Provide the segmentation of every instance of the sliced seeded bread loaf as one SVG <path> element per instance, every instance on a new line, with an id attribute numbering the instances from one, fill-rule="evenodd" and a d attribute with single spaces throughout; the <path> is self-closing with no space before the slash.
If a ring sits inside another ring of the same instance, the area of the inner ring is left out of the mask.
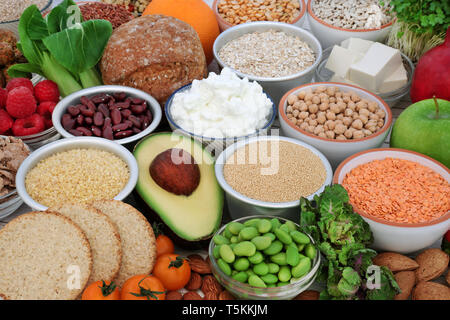
<path id="1" fill-rule="evenodd" d="M 122 262 L 120 270 L 115 282 L 120 286 L 129 278 L 135 275 L 142 274 L 148 274 L 152 271 L 156 258 L 156 242 L 152 227 L 144 216 L 137 210 L 133 207 L 120 201 L 112 200 L 105 200 L 92 203 L 92 205 L 103 213 L 110 217 L 117 227 L 120 235 L 122 247 Z"/>
<path id="2" fill-rule="evenodd" d="M 71 220 L 57 213 L 31 212 L 17 217 L 0 230 L 0 294 L 11 300 L 59 300 L 76 299 L 84 288 L 90 276 L 92 269 L 92 257 L 89 242 L 81 229 Z"/>
<path id="3" fill-rule="evenodd" d="M 93 269 L 88 284 L 97 281 L 113 281 L 119 272 L 122 256 L 122 251 L 119 233 L 116 227 L 109 217 L 93 207 L 86 204 L 66 203 L 61 205 L 48 209 L 49 212 L 55 212 L 63 215 L 69 218 L 77 224 L 84 232 L 89 240 L 92 252 L 93 262 Z"/>

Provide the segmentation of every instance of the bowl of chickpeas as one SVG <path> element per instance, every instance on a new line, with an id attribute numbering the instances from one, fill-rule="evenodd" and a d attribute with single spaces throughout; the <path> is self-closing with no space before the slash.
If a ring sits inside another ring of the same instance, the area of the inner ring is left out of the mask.
<path id="1" fill-rule="evenodd" d="M 280 101 L 278 110 L 281 130 L 282 135 L 294 138 L 310 144 L 319 150 L 326 156 L 334 169 L 346 158 L 361 151 L 380 147 L 386 139 L 392 126 L 392 113 L 387 103 L 376 95 L 362 88 L 348 84 L 328 82 L 319 82 L 299 86 L 287 92 Z"/>

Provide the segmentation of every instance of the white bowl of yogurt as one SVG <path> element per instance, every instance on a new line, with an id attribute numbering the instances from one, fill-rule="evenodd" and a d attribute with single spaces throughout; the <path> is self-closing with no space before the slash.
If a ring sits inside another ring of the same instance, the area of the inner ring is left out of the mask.
<path id="1" fill-rule="evenodd" d="M 210 73 L 207 79 L 195 80 L 192 83 L 178 89 L 168 99 L 165 106 L 166 117 L 172 130 L 199 141 L 214 154 L 218 155 L 227 147 L 237 141 L 260 135 L 268 135 L 276 116 L 276 107 L 271 98 L 257 82 L 239 78 L 235 73 L 228 68 L 224 68 L 220 74 Z"/>

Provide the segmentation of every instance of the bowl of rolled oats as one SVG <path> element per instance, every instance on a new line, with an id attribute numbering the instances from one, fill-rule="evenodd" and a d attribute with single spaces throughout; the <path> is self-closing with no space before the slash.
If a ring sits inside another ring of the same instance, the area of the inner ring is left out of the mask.
<path id="1" fill-rule="evenodd" d="M 315 71 L 322 57 L 322 48 L 318 40 L 308 31 L 286 23 L 265 21 L 248 23 L 235 26 L 224 31 L 216 39 L 213 48 L 213 52 L 216 60 L 221 68 L 230 68 L 241 78 L 245 77 L 252 81 L 257 81 L 273 100 L 276 105 L 285 92 L 298 85 L 311 82 Z"/>
<path id="2" fill-rule="evenodd" d="M 264 21 L 282 22 L 302 27 L 306 17 L 306 5 L 304 0 L 252 0 L 248 1 L 242 0 L 215 0 L 212 6 L 213 10 L 215 13 L 221 32 L 233 26 L 249 22 Z"/>
<path id="3" fill-rule="evenodd" d="M 374 41 L 382 42 L 388 35 L 395 19 L 390 13 L 389 9 L 389 1 L 385 1 L 385 5 L 381 5 L 378 0 L 310 0 L 307 5 L 308 21 L 312 32 L 319 40 L 324 50 L 325 49 L 346 39 L 353 37 Z"/>

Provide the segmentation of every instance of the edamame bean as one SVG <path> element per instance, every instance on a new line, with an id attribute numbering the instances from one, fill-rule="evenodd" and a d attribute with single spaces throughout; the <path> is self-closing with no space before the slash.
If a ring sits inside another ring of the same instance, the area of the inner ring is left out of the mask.
<path id="1" fill-rule="evenodd" d="M 292 231 L 291 230 L 290 235 L 294 241 L 300 245 L 305 245 L 310 243 L 310 238 L 305 234 L 301 232 L 296 230 L 297 231 Z"/>
<path id="2" fill-rule="evenodd" d="M 224 236 L 228 239 L 229 239 L 234 235 L 227 229 L 225 229 L 223 233 Z"/>
<path id="3" fill-rule="evenodd" d="M 260 219 L 258 218 L 254 218 L 249 220 L 248 220 L 243 223 L 245 227 L 250 227 L 248 226 L 256 227 L 256 226 L 258 223 Z"/>
<path id="4" fill-rule="evenodd" d="M 277 240 L 274 240 L 269 247 L 263 251 L 266 255 L 273 255 L 278 253 L 283 249 L 283 245 L 281 241 Z"/>
<path id="5" fill-rule="evenodd" d="M 282 224 L 278 229 L 280 229 L 287 233 L 291 232 L 290 231 L 287 225 L 286 224 Z"/>
<path id="6" fill-rule="evenodd" d="M 259 276 L 255 275 L 251 275 L 248 280 L 248 282 L 251 286 L 260 287 L 266 288 L 267 287 L 265 283 Z"/>
<path id="7" fill-rule="evenodd" d="M 281 229 L 281 227 L 279 228 L 274 230 L 274 232 L 278 239 L 283 243 L 288 245 L 292 243 L 292 239 L 289 234 L 285 231 Z"/>
<path id="8" fill-rule="evenodd" d="M 237 236 L 233 236 L 230 238 L 230 242 L 233 243 L 237 243 L 239 241 Z"/>
<path id="9" fill-rule="evenodd" d="M 218 245 L 216 245 L 213 250 L 213 255 L 215 259 L 219 259 L 220 257 L 220 245 L 216 246 Z"/>
<path id="10" fill-rule="evenodd" d="M 268 263 L 269 270 L 269 274 L 270 273 L 274 274 L 279 272 L 280 266 L 275 263 Z"/>
<path id="11" fill-rule="evenodd" d="M 234 235 L 238 235 L 240 231 L 244 228 L 244 225 L 242 223 L 236 222 L 231 222 L 227 225 L 226 229 L 231 233 Z"/>
<path id="12" fill-rule="evenodd" d="M 307 246 L 306 244 L 305 252 L 306 256 L 312 260 L 315 258 L 316 254 L 316 249 L 313 244 L 308 244 Z"/>
<path id="13" fill-rule="evenodd" d="M 258 223 L 257 226 L 257 230 L 261 233 L 266 233 L 270 231 L 272 227 L 272 225 L 269 220 L 265 219 L 261 219 Z"/>
<path id="14" fill-rule="evenodd" d="M 286 285 L 291 284 L 288 282 L 278 282 L 277 285 L 277 287 L 285 286 Z"/>
<path id="15" fill-rule="evenodd" d="M 277 240 L 276 239 L 275 233 L 274 235 L 272 232 L 268 232 L 264 234 L 264 236 L 268 237 L 272 240 L 271 241 Z"/>
<path id="16" fill-rule="evenodd" d="M 255 274 L 252 269 L 249 269 L 245 271 L 250 278 L 251 275 L 255 275 Z"/>
<path id="17" fill-rule="evenodd" d="M 250 263 L 248 259 L 244 257 L 243 257 L 236 259 L 236 260 L 233 265 L 234 268 L 239 271 L 244 271 L 248 269 L 250 265 Z"/>
<path id="18" fill-rule="evenodd" d="M 248 276 L 247 272 L 243 271 L 240 271 L 233 275 L 232 278 L 240 282 L 245 283 L 247 282 L 249 276 Z"/>
<path id="19" fill-rule="evenodd" d="M 250 240 L 255 237 L 259 235 L 258 231 L 255 227 L 251 226 L 252 227 L 244 227 L 239 233 L 239 237 L 244 240 Z"/>
<path id="20" fill-rule="evenodd" d="M 226 275 L 231 276 L 232 272 L 231 268 L 230 267 L 223 259 L 219 258 L 217 261 L 217 263 L 219 267 Z"/>
<path id="21" fill-rule="evenodd" d="M 255 245 L 257 250 L 264 250 L 268 248 L 271 245 L 272 241 L 269 237 L 263 236 L 257 236 L 250 240 Z"/>
<path id="22" fill-rule="evenodd" d="M 261 263 L 264 259 L 264 257 L 261 252 L 257 251 L 256 250 L 255 254 L 249 257 L 248 258 L 249 262 L 253 264 L 257 264 Z"/>
<path id="23" fill-rule="evenodd" d="M 278 220 L 280 219 L 274 218 L 270 220 L 272 226 L 271 230 L 273 233 L 273 231 L 281 226 L 281 222 Z"/>
<path id="24" fill-rule="evenodd" d="M 281 252 L 277 254 L 271 256 L 270 259 L 272 262 L 277 264 L 281 266 L 283 266 L 287 265 L 286 253 L 285 252 Z"/>
<path id="25" fill-rule="evenodd" d="M 290 233 L 290 231 L 294 231 L 297 230 L 297 227 L 294 222 L 293 222 L 289 220 L 284 223 L 287 227 L 289 231 Z"/>
<path id="26" fill-rule="evenodd" d="M 228 240 L 225 236 L 218 234 L 214 236 L 213 240 L 216 245 L 229 244 L 229 238 Z"/>
<path id="27" fill-rule="evenodd" d="M 238 256 L 252 256 L 254 255 L 256 251 L 256 247 L 255 246 L 252 242 L 248 241 L 241 241 L 243 242 L 236 243 L 233 249 L 233 252 Z"/>
<path id="28" fill-rule="evenodd" d="M 253 271 L 256 275 L 263 276 L 268 274 L 269 272 L 269 268 L 266 263 L 262 262 L 258 264 L 257 264 L 253 267 Z"/>
<path id="29" fill-rule="evenodd" d="M 276 284 L 267 284 L 267 288 L 271 288 L 276 287 Z"/>
<path id="30" fill-rule="evenodd" d="M 297 245 L 298 247 L 298 251 L 301 252 L 304 250 L 305 246 L 304 244 L 299 244 Z"/>
<path id="31" fill-rule="evenodd" d="M 275 275 L 270 273 L 263 276 L 261 276 L 261 278 L 265 283 L 269 285 L 270 284 L 276 284 L 278 281 L 278 277 Z"/>
<path id="32" fill-rule="evenodd" d="M 278 274 L 278 278 L 280 281 L 281 282 L 288 282 L 291 278 L 291 271 L 289 267 L 287 266 L 282 266 Z"/>
<path id="33" fill-rule="evenodd" d="M 300 258 L 297 245 L 295 243 L 291 243 L 288 247 L 286 251 L 286 260 L 287 264 L 292 265 L 290 266 L 295 266 L 299 263 L 300 259 Z"/>
<path id="34" fill-rule="evenodd" d="M 219 252 L 221 257 L 225 262 L 229 263 L 233 263 L 235 260 L 235 255 L 233 251 L 229 245 L 225 244 L 224 244 L 220 246 Z"/>
<path id="35" fill-rule="evenodd" d="M 311 267 L 311 258 L 310 260 L 307 256 L 306 258 L 301 259 L 298 265 L 292 268 L 291 272 L 293 277 L 296 278 L 300 278 L 307 274 L 310 271 Z"/>

